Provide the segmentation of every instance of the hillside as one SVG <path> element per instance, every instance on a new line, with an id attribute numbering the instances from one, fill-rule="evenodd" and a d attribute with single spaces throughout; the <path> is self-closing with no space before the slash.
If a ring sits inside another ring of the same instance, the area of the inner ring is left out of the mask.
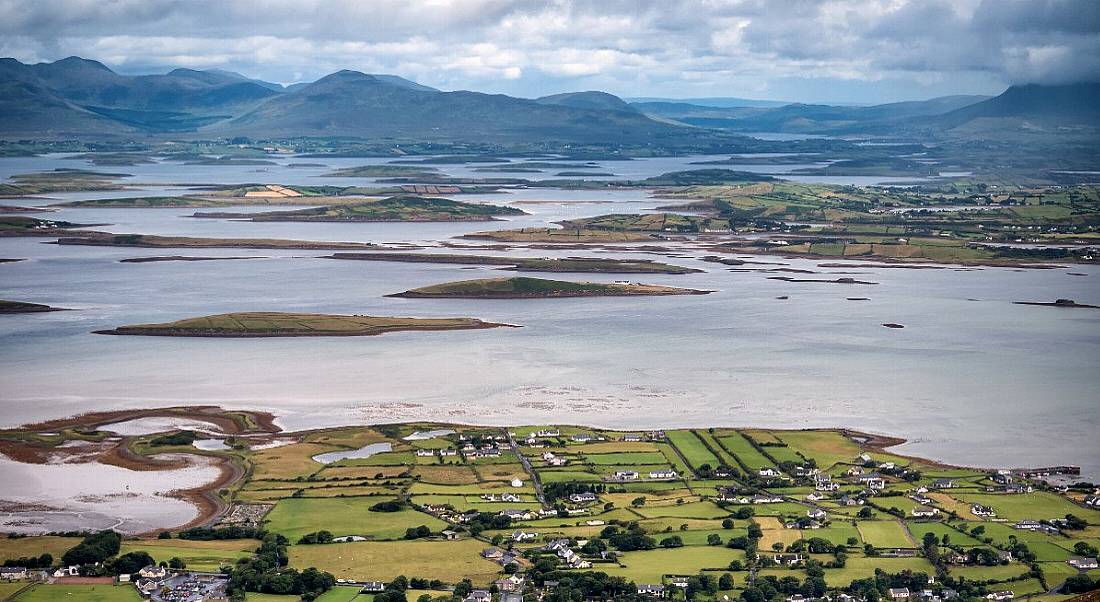
<path id="1" fill-rule="evenodd" d="M 577 99 L 559 99 L 550 103 L 467 91 L 439 92 L 393 84 L 373 76 L 348 70 L 332 74 L 294 92 L 275 98 L 239 117 L 206 129 L 207 133 L 221 135 L 393 137 L 409 139 L 442 140 L 469 140 L 475 133 L 479 141 L 507 142 L 554 141 L 602 141 L 639 142 L 665 140 L 687 135 L 686 129 L 656 122 L 636 112 L 576 107 Z"/>
<path id="2" fill-rule="evenodd" d="M 1055 86 L 1027 85 L 1010 87 L 1001 95 L 943 114 L 931 123 L 944 128 L 954 128 L 978 119 L 1026 119 L 1049 125 L 1073 125 L 1100 126 L 1100 104 L 1096 101 L 1100 93 L 1100 82 Z"/>

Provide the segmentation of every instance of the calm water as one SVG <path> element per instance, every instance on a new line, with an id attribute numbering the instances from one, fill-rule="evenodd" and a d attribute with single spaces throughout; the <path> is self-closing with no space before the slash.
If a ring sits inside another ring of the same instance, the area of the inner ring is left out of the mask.
<path id="1" fill-rule="evenodd" d="M 46 303 L 78 311 L 0 316 L 0 401 L 4 426 L 99 409 L 204 403 L 273 410 L 288 429 L 362 422 L 421 419 L 499 424 L 569 422 L 611 427 L 703 426 L 850 427 L 910 438 L 902 450 L 952 462 L 986 466 L 1081 464 L 1092 479 L 1100 478 L 1100 360 L 1100 311 L 1012 305 L 1011 301 L 1065 298 L 1100 305 L 1100 269 L 1075 266 L 1069 270 L 820 268 L 812 261 L 763 258 L 797 268 L 849 274 L 879 284 L 862 286 L 768 280 L 772 273 L 736 271 L 698 260 L 705 252 L 686 246 L 677 258 L 625 253 L 703 269 L 706 273 L 644 277 L 649 282 L 716 290 L 712 295 L 661 298 L 520 300 L 423 300 L 384 298 L 386 294 L 443 281 L 511 274 L 486 267 L 323 260 L 309 251 L 167 250 L 62 247 L 31 239 L 0 239 L 0 256 L 31 259 L 0 266 L 0 298 Z M 331 240 L 429 243 L 476 230 L 548 224 L 569 217 L 648 210 L 667 202 L 638 191 L 594 192 L 521 190 L 471 198 L 493 202 L 554 201 L 517 205 L 532 214 L 494 223 L 422 224 L 291 224 L 192 219 L 190 209 L 64 210 L 50 218 L 111 223 L 110 231 L 205 236 L 247 236 Z M 380 337 L 231 340 L 100 336 L 90 330 L 247 309 L 424 316 L 467 316 L 522 325 L 520 329 L 388 334 Z M 193 182 L 369 183 L 369 179 L 319 179 L 326 169 L 158 165 L 102 169 L 132 173 L 158 195 L 169 184 Z M 601 169 L 632 178 L 678 169 L 707 157 L 602 163 Z M 168 254 L 264 257 L 247 261 L 118 264 L 121 258 Z M 0 159 L 0 174 L 87 164 L 53 158 Z M 371 163 L 363 159 L 278 159 L 286 162 L 321 162 L 333 167 Z M 606 251 L 530 251 L 536 256 L 605 254 Z M 445 173 L 468 176 L 468 166 L 441 166 Z M 611 282 L 621 275 L 562 276 Z M 58 198 L 118 197 L 118 193 L 62 195 Z M 899 322 L 905 329 L 883 329 L 883 322 Z M 750 166 L 759 171 L 789 166 Z"/>

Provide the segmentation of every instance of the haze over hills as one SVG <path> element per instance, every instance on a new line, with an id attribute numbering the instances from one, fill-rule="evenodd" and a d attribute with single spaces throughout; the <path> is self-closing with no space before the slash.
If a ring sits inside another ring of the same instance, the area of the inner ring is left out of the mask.
<path id="1" fill-rule="evenodd" d="M 124 76 L 96 61 L 71 57 L 51 63 L 27 64 L 0 58 L 0 136 L 36 138 L 173 135 L 195 137 L 247 136 L 265 138 L 320 137 L 379 138 L 448 142 L 649 144 L 672 145 L 730 139 L 732 132 L 778 132 L 831 135 L 950 136 L 952 131 L 1021 131 L 1021 123 L 1044 128 L 1071 126 L 1098 127 L 1097 84 L 1054 86 L 1013 86 L 997 97 L 955 96 L 869 106 L 786 104 L 730 98 L 634 102 L 600 91 L 571 92 L 529 99 L 470 91 L 441 91 L 394 75 L 339 71 L 311 83 L 285 87 L 223 70 L 174 69 L 164 74 Z"/>

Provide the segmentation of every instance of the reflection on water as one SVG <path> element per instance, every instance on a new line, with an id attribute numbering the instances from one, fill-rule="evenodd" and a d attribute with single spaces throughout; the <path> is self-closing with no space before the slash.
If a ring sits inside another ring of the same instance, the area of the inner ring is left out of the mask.
<path id="1" fill-rule="evenodd" d="M 388 452 L 392 450 L 392 445 L 389 443 L 374 443 L 355 450 L 342 451 L 319 454 L 312 457 L 313 460 L 322 464 L 329 464 L 343 460 L 350 459 L 364 459 L 376 454 Z"/>

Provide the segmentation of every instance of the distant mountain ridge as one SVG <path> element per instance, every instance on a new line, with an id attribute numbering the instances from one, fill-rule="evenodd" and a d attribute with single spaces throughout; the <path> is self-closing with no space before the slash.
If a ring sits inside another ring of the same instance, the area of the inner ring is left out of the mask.
<path id="1" fill-rule="evenodd" d="M 953 137 L 1044 134 L 1049 136 L 1070 130 L 1087 135 L 1100 125 L 1099 83 L 1086 83 L 1061 86 L 1014 85 L 997 97 L 955 96 L 871 106 L 788 104 L 732 98 L 699 99 L 686 102 L 663 100 L 631 103 L 602 91 L 570 92 L 530 99 L 471 91 L 443 91 L 394 75 L 341 70 L 313 82 L 284 87 L 223 70 L 173 69 L 164 74 L 122 75 L 95 60 L 71 57 L 51 63 L 25 64 L 11 58 L 0 59 L 0 137 L 13 138 L 143 137 L 154 136 L 289 138 L 300 137 L 340 137 L 404 141 L 521 144 L 525 145 L 560 144 L 638 145 L 669 148 L 708 149 L 735 140 L 734 133 L 773 132 L 836 136 Z"/>

